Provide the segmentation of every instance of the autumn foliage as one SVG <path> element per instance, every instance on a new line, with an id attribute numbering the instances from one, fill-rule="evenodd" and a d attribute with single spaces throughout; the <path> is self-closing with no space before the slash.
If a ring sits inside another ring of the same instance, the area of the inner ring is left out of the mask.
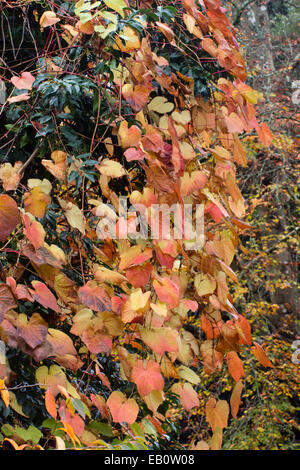
<path id="1" fill-rule="evenodd" d="M 143 1 L 109 0 L 30 3 L 28 9 L 19 2 L 4 2 L 8 15 L 16 14 L 17 21 L 30 21 L 31 29 L 24 39 L 31 47 L 16 75 L 8 68 L 4 77 L 9 95 L 4 104 L 7 122 L 2 135 L 4 152 L 0 170 L 1 189 L 0 202 L 1 279 L 0 290 L 0 382 L 2 413 L 7 420 L 1 445 L 16 448 L 129 448 L 144 449 L 164 447 L 172 422 L 172 409 L 182 408 L 188 412 L 199 407 L 199 370 L 210 376 L 224 368 L 233 380 L 230 402 L 210 396 L 204 410 L 211 437 L 209 442 L 194 442 L 195 448 L 219 449 L 222 445 L 222 433 L 229 419 L 236 419 L 241 401 L 245 372 L 240 352 L 246 349 L 253 352 L 253 363 L 272 368 L 272 364 L 261 345 L 252 341 L 250 325 L 243 312 L 235 309 L 229 287 L 237 283 L 237 275 L 230 267 L 239 243 L 239 236 L 250 228 L 243 218 L 246 212 L 244 201 L 236 180 L 236 167 L 247 165 L 246 151 L 239 136 L 256 130 L 262 145 L 269 146 L 273 138 L 268 126 L 257 121 L 254 110 L 259 95 L 245 83 L 247 73 L 234 30 L 218 0 Z M 165 237 L 159 220 L 159 239 L 133 237 L 139 220 L 135 211 L 125 218 L 119 212 L 119 196 L 125 196 L 132 206 L 143 204 L 147 213 L 154 204 L 178 205 L 183 212 L 184 204 L 203 205 L 204 242 L 200 249 L 189 249 L 191 240 L 177 239 L 172 225 L 170 238 Z M 117 238 L 98 238 L 102 212 L 109 203 L 117 215 Z M 199 315 L 204 339 L 189 328 L 190 315 Z M 22 386 L 32 398 L 31 406 L 22 399 Z M 22 360 L 26 366 L 26 378 L 22 373 Z"/>

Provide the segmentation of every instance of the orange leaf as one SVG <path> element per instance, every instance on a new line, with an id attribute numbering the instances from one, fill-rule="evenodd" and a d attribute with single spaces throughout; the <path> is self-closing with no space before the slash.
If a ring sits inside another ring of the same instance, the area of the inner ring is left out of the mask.
<path id="1" fill-rule="evenodd" d="M 177 283 L 166 277 L 162 278 L 157 277 L 153 282 L 153 287 L 160 301 L 166 303 L 170 309 L 174 308 L 178 306 L 180 301 L 180 289 Z"/>
<path id="2" fill-rule="evenodd" d="M 112 415 L 113 421 L 119 423 L 125 422 L 129 424 L 133 424 L 137 417 L 139 411 L 139 407 L 134 399 L 127 399 L 123 393 L 118 391 L 114 391 L 107 400 L 107 404 Z"/>
<path id="3" fill-rule="evenodd" d="M 35 220 L 31 222 L 28 214 L 24 214 L 24 217 L 23 215 L 25 226 L 24 233 L 28 239 L 37 251 L 40 247 L 44 246 L 45 231 L 41 223 Z"/>
<path id="4" fill-rule="evenodd" d="M 66 178 L 68 165 L 67 160 L 67 155 L 64 151 L 56 150 L 51 153 L 51 159 L 53 160 L 48 160 L 42 159 L 41 163 L 50 173 L 58 179 L 63 180 Z"/>
<path id="5" fill-rule="evenodd" d="M 57 412 L 56 405 L 52 392 L 50 388 L 48 388 L 45 394 L 45 402 L 46 408 L 49 414 L 55 419 L 57 418 Z"/>
<path id="6" fill-rule="evenodd" d="M 38 218 L 44 217 L 47 207 L 51 203 L 51 199 L 48 195 L 44 193 L 40 187 L 36 186 L 29 192 L 25 193 L 23 197 L 25 210 L 33 215 Z"/>
<path id="7" fill-rule="evenodd" d="M 9 393 L 10 392 L 6 389 L 5 384 L 6 377 L 2 378 L 4 379 L 0 379 L 0 391 L 1 397 L 4 403 L 7 408 L 9 407 L 10 398 Z"/>
<path id="8" fill-rule="evenodd" d="M 201 44 L 202 48 L 207 52 L 213 57 L 216 57 L 218 53 L 218 48 L 214 41 L 210 38 L 204 38 L 203 40 L 202 38 Z"/>
<path id="9" fill-rule="evenodd" d="M 62 421 L 62 422 L 64 426 L 63 428 L 59 428 L 59 429 L 64 431 L 70 438 L 74 446 L 75 446 L 77 442 L 77 444 L 80 445 L 80 442 L 78 438 L 77 438 L 71 425 L 65 421 Z"/>
<path id="10" fill-rule="evenodd" d="M 88 22 L 83 23 L 80 21 L 78 21 L 75 26 L 81 32 L 85 34 L 90 35 L 94 33 L 94 27 L 92 22 L 90 21 L 86 21 Z"/>
<path id="11" fill-rule="evenodd" d="M 120 123 L 118 134 L 120 138 L 122 148 L 126 149 L 130 147 L 138 147 L 139 144 L 141 139 L 141 131 L 139 127 L 135 125 L 134 125 L 129 128 L 128 127 L 128 122 L 124 120 Z"/>
<path id="12" fill-rule="evenodd" d="M 265 352 L 261 346 L 258 343 L 254 342 L 254 346 L 251 349 L 252 352 L 256 358 L 263 366 L 272 368 L 274 367 L 273 365 L 267 356 Z"/>
<path id="13" fill-rule="evenodd" d="M 233 377 L 236 382 L 239 382 L 240 378 L 244 376 L 245 376 L 245 374 L 242 362 L 235 351 L 231 351 L 227 353 L 227 362 L 230 375 Z"/>
<path id="14" fill-rule="evenodd" d="M 240 315 L 239 316 L 237 322 L 235 322 L 235 326 L 237 331 L 238 331 L 239 337 L 239 344 L 246 344 L 251 345 L 252 343 L 251 330 L 251 326 L 249 322 L 244 316 Z"/>
<path id="15" fill-rule="evenodd" d="M 184 166 L 184 162 L 183 157 L 179 143 L 178 139 L 178 135 L 172 117 L 168 117 L 168 130 L 171 136 L 172 140 L 172 163 L 174 167 L 175 174 L 179 176 L 183 175 Z"/>
<path id="16" fill-rule="evenodd" d="M 54 353 L 59 356 L 67 355 L 71 355 L 76 356 L 77 353 L 75 348 L 71 339 L 67 334 L 60 330 L 49 328 L 47 335 L 47 340 L 51 345 Z"/>
<path id="17" fill-rule="evenodd" d="M 135 267 L 132 267 L 126 270 L 126 277 L 133 287 L 145 287 L 148 282 L 149 282 L 151 273 L 153 268 L 153 266 L 149 263 L 145 263 L 144 265 Z"/>
<path id="18" fill-rule="evenodd" d="M 160 327 L 162 328 L 155 328 L 147 329 L 145 328 L 141 330 L 141 338 L 145 344 L 146 344 L 156 353 L 161 355 L 165 352 L 178 352 L 178 332 L 170 328 Z"/>
<path id="19" fill-rule="evenodd" d="M 190 174 L 186 171 L 181 178 L 180 183 L 180 191 L 183 197 L 187 196 L 193 192 L 202 189 L 206 184 L 208 180 L 208 179 L 205 173 L 200 171 L 195 171 Z"/>
<path id="20" fill-rule="evenodd" d="M 256 129 L 258 136 L 260 140 L 263 144 L 266 147 L 270 146 L 273 140 L 273 135 L 271 131 L 266 123 L 262 123 L 262 124 L 257 126 Z"/>
<path id="21" fill-rule="evenodd" d="M 238 381 L 235 385 L 234 390 L 233 388 L 232 394 L 230 399 L 231 413 L 234 418 L 237 418 L 237 416 L 240 404 L 242 403 L 241 400 L 241 394 L 244 387 L 243 383 L 240 381 Z"/>
<path id="22" fill-rule="evenodd" d="M 91 394 L 90 396 L 91 400 L 96 407 L 100 412 L 101 416 L 105 419 L 110 420 L 110 416 L 108 408 L 104 398 L 102 396 L 98 395 Z"/>
<path id="23" fill-rule="evenodd" d="M 0 241 L 5 241 L 11 233 L 21 221 L 19 211 L 16 203 L 14 199 L 9 196 L 5 194 L 1 194 L 0 197 Z"/>
<path id="24" fill-rule="evenodd" d="M 18 330 L 18 335 L 33 349 L 44 342 L 46 338 L 48 325 L 38 313 L 34 313 L 30 318 L 29 322 L 24 314 L 19 315 L 17 322 Z"/>
<path id="25" fill-rule="evenodd" d="M 221 429 L 226 428 L 228 424 L 229 408 L 228 402 L 224 400 L 220 400 L 217 402 L 213 397 L 206 403 L 206 418 L 209 423 L 211 427 L 213 432 L 214 432 L 217 427 L 220 427 Z"/>
<path id="26" fill-rule="evenodd" d="M 164 384 L 164 380 L 161 374 L 160 368 L 158 363 L 152 360 L 146 361 L 139 360 L 134 366 L 132 372 L 131 379 L 137 386 L 138 391 L 141 396 L 149 395 L 154 389 L 159 391 L 163 390 Z"/>
<path id="27" fill-rule="evenodd" d="M 141 265 L 141 264 L 150 259 L 151 259 L 153 252 L 151 248 L 146 248 L 144 252 L 142 254 L 142 249 L 140 245 L 134 245 L 127 250 L 122 253 L 120 257 L 119 269 L 122 271 L 130 267 L 137 266 Z"/>
<path id="28" fill-rule="evenodd" d="M 115 49 L 119 50 L 123 52 L 129 53 L 134 50 L 140 48 L 140 40 L 138 35 L 136 31 L 130 27 L 129 26 L 125 26 L 122 32 L 123 35 L 126 36 L 125 45 L 123 43 L 120 37 L 118 35 L 116 38 L 116 42 L 113 47 Z"/>
<path id="29" fill-rule="evenodd" d="M 181 403 L 185 410 L 189 411 L 192 408 L 200 406 L 198 395 L 194 389 L 193 388 L 191 384 L 187 383 L 186 383 L 182 385 L 178 383 L 174 384 L 171 388 L 172 392 L 178 395 L 179 395 Z"/>
<path id="30" fill-rule="evenodd" d="M 133 85 L 129 84 L 125 84 L 122 88 L 122 93 L 125 99 L 133 109 L 134 111 L 138 112 L 147 104 L 151 90 L 145 86 L 143 85 L 137 85 L 133 87 Z"/>

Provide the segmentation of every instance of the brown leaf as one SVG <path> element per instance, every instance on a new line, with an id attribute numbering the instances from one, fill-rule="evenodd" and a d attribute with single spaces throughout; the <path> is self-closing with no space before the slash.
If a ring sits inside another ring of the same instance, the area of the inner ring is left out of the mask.
<path id="1" fill-rule="evenodd" d="M 111 310 L 111 300 L 104 287 L 100 286 L 96 284 L 89 280 L 85 285 L 80 288 L 78 292 L 80 300 L 80 302 L 89 307 L 93 310 L 100 312 L 107 310 Z"/>
<path id="2" fill-rule="evenodd" d="M 26 315 L 22 314 L 19 315 L 17 324 L 18 326 L 18 335 L 33 349 L 40 345 L 45 341 L 48 329 L 48 325 L 38 313 L 34 313 L 30 318 L 28 322 Z"/>
<path id="3" fill-rule="evenodd" d="M 1 323 L 3 319 L 5 314 L 10 310 L 17 307 L 16 299 L 15 298 L 10 287 L 8 285 L 4 284 L 0 284 L 0 323 Z"/>

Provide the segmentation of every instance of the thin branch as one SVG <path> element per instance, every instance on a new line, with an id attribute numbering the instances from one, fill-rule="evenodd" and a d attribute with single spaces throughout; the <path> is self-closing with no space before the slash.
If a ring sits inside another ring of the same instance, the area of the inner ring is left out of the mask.
<path id="1" fill-rule="evenodd" d="M 27 167 L 31 162 L 39 151 L 45 139 L 46 138 L 42 138 L 38 145 L 28 159 L 23 165 L 18 172 L 19 175 L 23 174 L 23 173 Z"/>

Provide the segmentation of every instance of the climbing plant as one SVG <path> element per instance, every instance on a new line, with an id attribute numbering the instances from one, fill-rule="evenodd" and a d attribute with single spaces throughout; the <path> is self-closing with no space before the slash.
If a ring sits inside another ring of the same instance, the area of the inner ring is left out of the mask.
<path id="1" fill-rule="evenodd" d="M 1 108 L 0 169 L 0 258 L 1 266 L 0 307 L 1 441 L 3 447 L 46 449 L 58 448 L 139 449 L 181 448 L 170 438 L 178 426 L 175 410 L 198 410 L 203 413 L 208 431 L 207 440 L 193 441 L 191 449 L 221 449 L 223 429 L 238 416 L 245 376 L 241 353 L 251 350 L 253 366 L 274 367 L 258 341 L 252 342 L 251 327 L 242 305 L 237 311 L 229 286 L 237 284 L 237 275 L 231 267 L 240 238 L 250 227 L 243 219 L 247 210 L 236 180 L 236 166 L 247 167 L 246 151 L 239 136 L 256 131 L 263 146 L 269 146 L 273 138 L 268 126 L 257 122 L 254 109 L 260 95 L 246 84 L 246 67 L 232 26 L 218 0 L 137 1 L 117 0 L 83 1 L 21 1 L 2 2 L 3 54 L 0 71 L 5 97 Z M 230 400 L 220 399 L 216 393 L 208 394 L 203 408 L 201 376 L 212 377 L 221 370 L 229 374 L 232 392 Z M 201 327 L 195 330 L 190 320 L 198 317 Z"/>

